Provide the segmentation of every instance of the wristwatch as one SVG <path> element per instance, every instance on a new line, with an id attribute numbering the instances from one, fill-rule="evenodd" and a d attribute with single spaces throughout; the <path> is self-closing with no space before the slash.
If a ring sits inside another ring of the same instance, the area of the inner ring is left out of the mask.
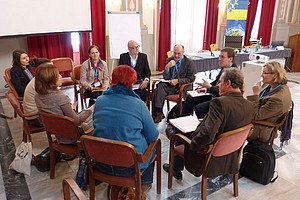
<path id="1" fill-rule="evenodd" d="M 143 79 L 149 82 L 149 78 L 148 78 Z"/>

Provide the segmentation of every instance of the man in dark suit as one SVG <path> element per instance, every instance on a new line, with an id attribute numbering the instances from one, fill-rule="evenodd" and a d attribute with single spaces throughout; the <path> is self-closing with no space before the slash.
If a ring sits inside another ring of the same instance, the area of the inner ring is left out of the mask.
<path id="1" fill-rule="evenodd" d="M 203 83 L 195 83 L 199 85 L 199 88 L 196 89 L 198 90 L 205 90 L 205 92 L 210 93 L 213 95 L 211 96 L 205 96 L 195 97 L 187 96 L 187 97 L 184 103 L 182 111 L 182 116 L 185 116 L 192 115 L 194 109 L 198 118 L 203 118 L 207 113 L 209 108 L 209 104 L 211 100 L 212 97 L 218 97 L 219 95 L 219 89 L 217 86 L 220 81 L 220 78 L 222 74 L 224 69 L 233 67 L 237 67 L 235 63 L 234 62 L 235 54 L 234 49 L 233 49 L 229 47 L 223 49 L 222 49 L 219 56 L 219 66 L 221 69 L 215 80 L 211 83 L 203 79 Z"/>
<path id="2" fill-rule="evenodd" d="M 174 46 L 173 52 L 173 56 L 167 59 L 165 69 L 163 73 L 163 78 L 170 81 L 166 82 L 160 82 L 157 86 L 155 93 L 154 111 L 153 114 L 154 122 L 157 123 L 161 121 L 165 117 L 162 111 L 165 99 L 169 95 L 178 94 L 180 88 L 182 84 L 187 83 L 191 83 L 194 79 L 195 69 L 193 61 L 188 58 L 184 55 L 184 46 L 179 44 Z M 185 90 L 191 89 L 191 87 L 186 87 Z"/>
<path id="3" fill-rule="evenodd" d="M 174 158 L 174 177 L 178 179 L 182 178 L 183 165 L 185 165 L 186 169 L 194 175 L 199 176 L 202 174 L 203 164 L 205 156 L 196 152 L 212 143 L 217 136 L 225 132 L 233 130 L 244 126 L 250 123 L 254 115 L 254 108 L 252 103 L 243 98 L 242 94 L 244 81 L 242 72 L 236 68 L 231 68 L 229 69 L 225 69 L 221 76 L 219 85 L 218 83 L 220 97 L 217 97 L 212 100 L 210 104 L 209 111 L 201 123 L 193 133 L 187 137 L 192 139 L 191 145 L 185 147 L 184 156 L 184 160 Z M 206 177 L 212 177 L 224 174 L 229 174 L 236 173 L 238 169 L 236 165 L 238 157 L 237 151 L 229 155 L 216 158 L 217 157 L 212 157 L 210 165 Z M 164 163 L 163 167 L 165 171 L 169 171 L 169 165 Z"/>
<path id="4" fill-rule="evenodd" d="M 139 52 L 139 48 L 140 46 L 136 41 L 132 40 L 131 39 L 128 43 L 128 48 L 129 52 L 121 54 L 120 56 L 119 65 L 126 65 L 130 66 L 136 70 L 137 74 L 137 83 L 139 83 L 140 84 L 139 89 L 134 90 L 141 98 L 145 103 L 146 99 L 146 88 L 148 83 L 150 79 L 151 73 L 148 62 L 146 54 Z"/>

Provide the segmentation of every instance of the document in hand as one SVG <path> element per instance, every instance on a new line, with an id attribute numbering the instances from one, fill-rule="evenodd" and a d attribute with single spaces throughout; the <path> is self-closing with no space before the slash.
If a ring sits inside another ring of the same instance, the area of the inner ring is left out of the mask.
<path id="1" fill-rule="evenodd" d="M 197 127 L 200 122 L 196 115 L 193 115 L 182 117 L 171 119 L 169 120 L 171 124 L 182 132 L 185 133 L 191 132 L 195 131 Z"/>
<path id="2" fill-rule="evenodd" d="M 191 91 L 187 91 L 187 95 L 188 93 L 191 97 L 195 97 L 202 96 L 211 95 L 211 93 L 207 93 L 201 92 L 199 93 L 195 90 Z"/>
<path id="3" fill-rule="evenodd" d="M 171 80 L 166 80 L 162 78 L 158 78 L 154 79 L 151 80 L 155 81 L 166 82 L 168 82 Z"/>

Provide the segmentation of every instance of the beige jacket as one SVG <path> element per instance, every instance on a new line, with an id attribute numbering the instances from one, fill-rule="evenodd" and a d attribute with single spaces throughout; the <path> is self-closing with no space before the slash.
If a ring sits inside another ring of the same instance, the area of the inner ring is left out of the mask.
<path id="1" fill-rule="evenodd" d="M 287 85 L 285 84 L 260 99 L 258 95 L 253 95 L 247 96 L 247 99 L 254 104 L 255 111 L 254 120 L 261 120 L 276 123 L 283 114 L 288 111 L 291 105 L 291 96 L 290 91 Z M 273 128 L 255 124 L 253 134 L 246 140 L 250 141 L 254 140 L 258 140 L 267 143 L 269 141 Z"/>
<path id="2" fill-rule="evenodd" d="M 80 81 L 83 87 L 83 92 L 88 89 L 95 80 L 95 76 L 93 68 L 91 64 L 90 59 L 89 59 L 82 63 L 81 68 Z M 110 83 L 108 70 L 107 65 L 107 64 L 105 61 L 101 60 L 99 68 L 99 75 L 98 79 L 101 84 L 102 82 L 102 86 L 105 87 L 105 86 L 109 87 Z"/>

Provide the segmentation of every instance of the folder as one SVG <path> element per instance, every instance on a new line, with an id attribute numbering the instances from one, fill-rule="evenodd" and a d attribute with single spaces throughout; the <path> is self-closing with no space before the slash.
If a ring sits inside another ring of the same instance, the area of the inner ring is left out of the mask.
<path id="1" fill-rule="evenodd" d="M 186 133 L 195 131 L 200 122 L 196 115 L 191 115 L 189 116 L 181 117 L 169 120 L 171 124 L 183 133 Z"/>

